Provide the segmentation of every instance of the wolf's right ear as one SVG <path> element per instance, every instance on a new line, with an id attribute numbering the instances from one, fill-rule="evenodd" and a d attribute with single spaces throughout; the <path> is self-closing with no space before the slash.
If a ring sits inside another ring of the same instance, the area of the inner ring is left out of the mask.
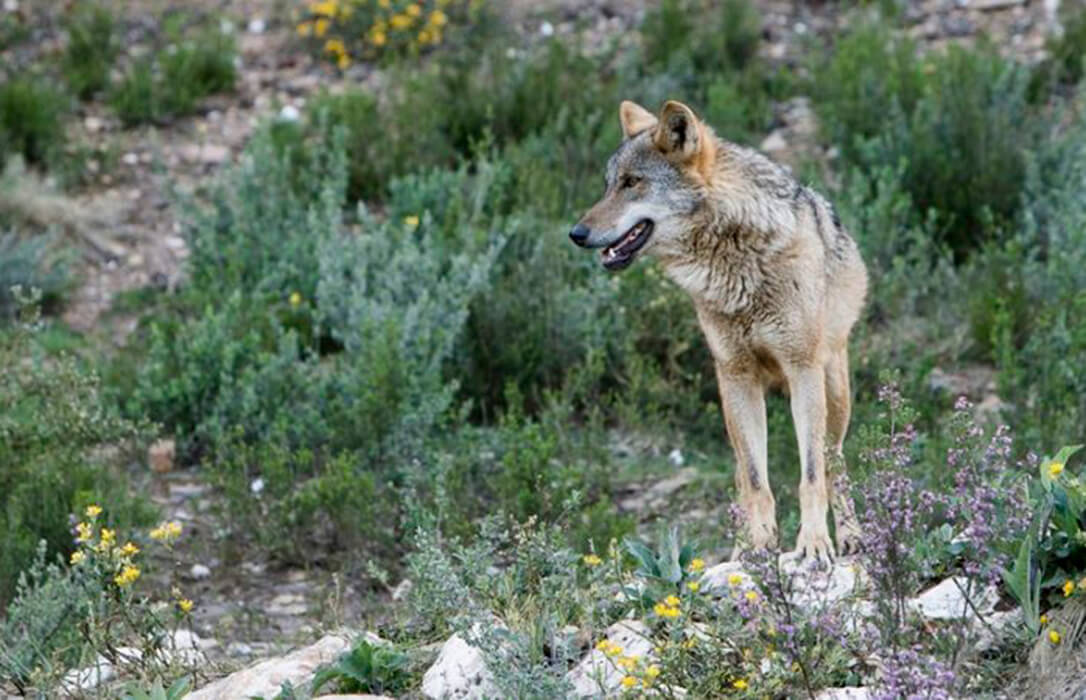
<path id="1" fill-rule="evenodd" d="M 629 139 L 657 125 L 657 117 L 647 110 L 634 102 L 626 100 L 621 103 L 619 113 L 624 139 Z"/>

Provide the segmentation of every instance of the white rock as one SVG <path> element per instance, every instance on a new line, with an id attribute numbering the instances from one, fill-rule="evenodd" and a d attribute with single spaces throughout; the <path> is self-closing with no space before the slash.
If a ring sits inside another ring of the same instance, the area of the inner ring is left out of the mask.
<path id="1" fill-rule="evenodd" d="M 252 34 L 262 34 L 266 29 L 266 21 L 262 18 L 258 17 L 250 20 L 247 26 L 247 31 Z"/>
<path id="2" fill-rule="evenodd" d="M 281 121 L 290 122 L 296 122 L 300 120 L 300 113 L 297 107 L 291 104 L 287 104 L 282 107 L 278 115 L 278 119 Z"/>
<path id="3" fill-rule="evenodd" d="M 205 565 L 198 563 L 192 565 L 189 573 L 191 578 L 197 580 L 202 580 L 210 577 L 211 573 L 210 568 Z"/>
<path id="4" fill-rule="evenodd" d="M 782 575 L 792 577 L 792 603 L 805 608 L 813 608 L 836 604 L 848 598 L 858 596 L 867 581 L 855 559 L 847 557 L 837 559 L 829 569 L 813 568 L 806 562 L 798 562 L 786 554 L 781 556 L 780 565 Z M 755 581 L 744 569 L 741 561 L 728 561 L 705 570 L 701 580 L 704 590 L 717 595 L 727 595 L 730 590 L 744 591 L 755 589 Z"/>
<path id="5" fill-rule="evenodd" d="M 391 595 L 392 600 L 397 601 L 404 600 L 411 591 L 413 587 L 413 582 L 409 579 L 404 579 L 392 590 Z"/>
<path id="6" fill-rule="evenodd" d="M 424 675 L 422 686 L 422 692 L 425 697 L 437 700 L 453 699 L 462 700 L 480 700 L 500 696 L 481 651 L 470 644 L 458 634 L 454 634 L 442 646 L 437 659 Z"/>
<path id="7" fill-rule="evenodd" d="M 103 127 L 103 120 L 95 116 L 89 116 L 84 119 L 85 128 L 90 132 L 93 133 L 100 131 Z"/>
<path id="8" fill-rule="evenodd" d="M 239 641 L 233 641 L 227 647 L 227 653 L 232 656 L 251 656 L 253 652 L 253 648 L 247 643 Z"/>
<path id="9" fill-rule="evenodd" d="M 1015 628 L 1024 624 L 1021 608 L 1016 608 L 1011 610 L 994 612 L 984 618 L 984 623 L 979 625 L 978 638 L 973 648 L 979 653 L 984 653 L 995 647 L 999 646 L 1009 638 Z"/>
<path id="10" fill-rule="evenodd" d="M 783 151 L 788 148 L 788 144 L 782 132 L 778 129 L 770 133 L 760 144 L 759 149 L 763 152 L 771 154 Z"/>
<path id="11" fill-rule="evenodd" d="M 351 647 L 347 635 L 327 635 L 314 644 L 283 656 L 267 660 L 214 682 L 188 695 L 185 700 L 234 700 L 256 696 L 275 697 L 285 681 L 296 687 L 302 687 L 308 684 L 319 666 L 333 661 Z"/>
<path id="12" fill-rule="evenodd" d="M 977 622 L 973 607 L 982 615 L 987 615 L 993 611 L 999 596 L 994 587 L 989 586 L 982 590 L 968 591 L 968 579 L 961 577 L 952 577 L 943 581 L 907 602 L 908 607 L 929 620 L 954 620 L 968 618 Z M 965 590 L 970 593 L 968 600 L 964 594 Z"/>
<path id="13" fill-rule="evenodd" d="M 250 487 L 251 492 L 255 495 L 261 494 L 265 486 L 265 481 L 261 478 L 256 478 L 251 482 Z"/>
<path id="14" fill-rule="evenodd" d="M 553 24 L 548 21 L 544 21 L 540 27 L 540 34 L 545 37 L 549 37 L 553 35 L 555 30 Z"/>
<path id="15" fill-rule="evenodd" d="M 104 683 L 111 681 L 117 675 L 113 664 L 103 656 L 99 655 L 94 663 L 84 668 L 71 670 L 62 678 L 61 683 L 62 687 L 73 693 L 79 691 L 91 690 Z"/>
<path id="16" fill-rule="evenodd" d="M 4 0 L 4 10 L 10 13 L 18 12 L 19 5 L 17 0 Z"/>
<path id="17" fill-rule="evenodd" d="M 745 591 L 753 587 L 754 583 L 750 576 L 743 571 L 741 561 L 726 561 L 705 570 L 700 581 L 703 590 L 708 593 L 724 594 L 733 588 L 738 588 Z M 738 577 L 734 585 L 731 581 L 733 576 Z"/>
<path id="18" fill-rule="evenodd" d="M 574 697 L 611 696 L 619 690 L 622 678 L 627 674 L 600 650 L 594 648 L 565 676 L 573 688 Z M 635 620 L 617 622 L 606 630 L 606 639 L 622 648 L 621 656 L 637 656 L 643 663 L 649 661 L 654 655 L 654 646 L 650 636 L 650 630 L 643 622 Z"/>
<path id="19" fill-rule="evenodd" d="M 274 615 L 303 615 L 307 610 L 307 604 L 303 595 L 295 593 L 282 593 L 275 596 L 269 603 L 267 609 L 268 613 Z"/>
<path id="20" fill-rule="evenodd" d="M 828 688 L 820 691 L 815 695 L 815 700 L 868 700 L 871 696 L 871 691 L 864 687 L 843 687 L 841 688 Z"/>
<path id="21" fill-rule="evenodd" d="M 123 155 L 121 159 L 124 164 L 131 166 L 137 165 L 139 162 L 139 155 L 133 152 L 128 152 Z"/>
<path id="22" fill-rule="evenodd" d="M 684 466 L 685 460 L 683 454 L 677 447 L 668 454 L 668 460 L 671 465 L 678 468 Z"/>
<path id="23" fill-rule="evenodd" d="M 179 661 L 186 665 L 193 666 L 207 663 L 206 650 L 218 646 L 218 642 L 214 640 L 206 640 L 190 630 L 186 629 L 177 629 L 166 642 L 165 653 L 169 659 Z"/>

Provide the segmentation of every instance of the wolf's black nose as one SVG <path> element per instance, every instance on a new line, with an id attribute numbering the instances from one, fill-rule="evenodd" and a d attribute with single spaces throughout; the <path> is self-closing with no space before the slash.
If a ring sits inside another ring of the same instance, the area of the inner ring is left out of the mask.
<path id="1" fill-rule="evenodd" d="M 584 246 L 589 236 L 590 232 L 589 228 L 582 224 L 578 223 L 569 233 L 570 239 L 579 246 Z"/>

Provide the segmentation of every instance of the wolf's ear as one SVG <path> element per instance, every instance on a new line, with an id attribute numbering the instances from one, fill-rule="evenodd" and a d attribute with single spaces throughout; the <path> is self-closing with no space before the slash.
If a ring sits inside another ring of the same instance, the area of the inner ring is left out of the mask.
<path id="1" fill-rule="evenodd" d="M 703 146 L 703 138 L 699 122 L 695 114 L 688 106 L 676 101 L 669 101 L 663 106 L 653 138 L 654 143 L 661 152 L 682 162 L 689 161 L 697 155 Z"/>
<path id="2" fill-rule="evenodd" d="M 634 102 L 626 100 L 621 103 L 619 113 L 624 138 L 629 139 L 657 125 L 657 117 L 647 110 Z"/>

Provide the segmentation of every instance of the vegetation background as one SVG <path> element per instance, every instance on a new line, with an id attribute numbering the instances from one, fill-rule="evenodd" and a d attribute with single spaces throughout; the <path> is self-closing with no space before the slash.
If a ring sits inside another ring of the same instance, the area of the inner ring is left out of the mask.
<path id="1" fill-rule="evenodd" d="M 675 524 L 710 562 L 726 558 L 734 542 L 728 519 L 733 463 L 719 416 L 710 362 L 688 302 L 649 262 L 612 276 L 565 239 L 572 222 L 600 195 L 603 164 L 620 139 L 616 105 L 625 98 L 653 107 L 672 97 L 688 102 L 723 137 L 764 150 L 828 195 L 865 253 L 872 292 L 852 345 L 855 409 L 846 458 L 858 489 L 894 466 L 869 457 L 897 425 L 880 388 L 894 386 L 910 407 L 906 476 L 916 492 L 951 493 L 964 482 L 948 451 L 961 447 L 960 420 L 970 420 L 972 440 L 1007 425 L 1007 487 L 1026 498 L 1028 466 L 1083 437 L 1086 420 L 1086 133 L 1081 88 L 1086 15 L 1075 3 L 993 2 L 770 3 L 757 0 L 665 0 L 659 3 L 503 3 L 467 0 L 187 3 L 78 0 L 61 3 L 8 2 L 0 13 L 0 608 L 0 682 L 17 691 L 49 693 L 67 669 L 148 631 L 182 623 L 219 642 L 214 660 L 229 667 L 343 624 L 380 630 L 411 651 L 456 628 L 449 608 L 424 597 L 389 606 L 396 583 L 409 577 L 421 591 L 444 557 L 518 572 L 516 591 L 480 593 L 525 611 L 540 575 L 493 532 L 538 532 L 544 550 L 606 554 L 611 543 Z M 1043 598 L 1057 602 L 1086 566 L 1086 541 L 1074 516 L 1030 558 Z M 797 458 L 786 401 L 769 401 L 770 461 L 785 544 L 795 537 Z M 957 692 L 995 692 L 1023 672 L 1028 639 L 958 674 Z M 955 520 L 941 510 L 907 544 L 922 557 L 914 587 L 966 566 L 960 548 L 923 538 Z M 150 550 L 131 581 L 132 556 L 87 549 L 76 528 L 91 505 L 104 509 L 96 521 Z M 362 686 L 418 693 L 420 661 L 362 655 L 380 671 Z M 761 695 L 741 677 L 691 674 L 685 683 L 705 694 Z M 144 686 L 208 672 L 144 663 L 131 676 Z M 153 553 L 148 527 L 179 522 L 186 536 Z M 824 682 L 859 682 L 864 667 L 826 661 Z M 27 648 L 26 619 L 53 621 Z M 1016 556 L 1022 531 L 1008 532 L 1000 557 Z M 787 677 L 770 694 L 793 693 Z"/>

